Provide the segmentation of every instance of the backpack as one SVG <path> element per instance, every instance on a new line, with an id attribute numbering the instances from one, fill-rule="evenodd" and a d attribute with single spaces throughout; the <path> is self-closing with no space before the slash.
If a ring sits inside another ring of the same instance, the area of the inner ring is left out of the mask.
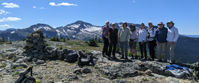
<path id="1" fill-rule="evenodd" d="M 199 81 L 199 62 L 197 62 L 192 65 L 194 70 L 193 73 L 193 77 L 198 83 Z"/>
<path id="2" fill-rule="evenodd" d="M 32 70 L 33 66 L 29 68 L 23 73 L 21 73 L 19 78 L 16 82 L 15 80 L 15 83 L 36 83 L 36 81 L 34 77 L 32 77 Z M 31 72 L 31 76 L 27 76 L 26 74 L 28 73 Z"/>
<path id="3" fill-rule="evenodd" d="M 92 60 L 92 55 L 88 55 L 83 53 L 84 52 L 79 51 L 78 53 L 77 51 L 78 59 L 78 63 L 79 67 L 81 64 L 81 66 L 88 65 L 91 63 L 93 63 Z"/>
<path id="4" fill-rule="evenodd" d="M 78 52 L 71 52 L 73 53 L 69 53 L 66 57 L 66 61 L 68 62 L 72 62 L 72 63 L 77 61 L 78 56 L 77 53 Z"/>

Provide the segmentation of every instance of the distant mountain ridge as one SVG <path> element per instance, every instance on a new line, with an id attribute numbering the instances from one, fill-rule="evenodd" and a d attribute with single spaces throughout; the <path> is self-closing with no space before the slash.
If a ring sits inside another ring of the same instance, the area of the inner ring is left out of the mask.
<path id="1" fill-rule="evenodd" d="M 11 40 L 15 41 L 20 40 L 24 38 L 29 34 L 32 34 L 30 33 L 39 29 L 42 29 L 45 35 L 48 35 L 48 37 L 62 37 L 60 36 L 67 38 L 69 37 L 71 39 L 77 39 L 84 40 L 82 39 L 88 40 L 92 38 L 97 36 L 99 38 L 101 37 L 102 27 L 106 25 L 101 26 L 97 26 L 93 25 L 90 23 L 79 20 L 75 22 L 67 25 L 66 26 L 62 26 L 55 28 L 52 27 L 52 26 L 45 24 L 38 23 L 38 24 L 31 25 L 30 27 L 22 29 L 12 29 L 14 28 L 9 29 L 6 31 L 0 32 L 0 37 L 4 36 L 6 40 Z M 116 28 L 119 29 L 119 27 L 122 27 L 122 22 L 118 23 L 116 23 Z M 139 29 L 140 25 L 141 24 L 135 24 L 137 29 Z M 134 23 L 128 23 L 128 27 L 132 24 Z M 112 25 L 110 22 L 110 27 L 112 27 Z"/>
<path id="2" fill-rule="evenodd" d="M 39 23 L 31 26 L 27 28 L 14 30 L 15 31 L 10 31 L 2 32 L 0 33 L 0 37 L 2 37 L 4 36 L 6 40 L 12 40 L 14 41 L 23 39 L 21 38 L 26 38 L 27 35 L 33 33 L 31 32 L 35 31 L 39 29 L 42 29 L 45 35 L 48 35 L 48 37 L 62 37 L 67 38 L 69 37 L 71 39 L 84 40 L 82 39 L 88 40 L 97 36 L 99 38 L 101 38 L 102 28 L 106 25 L 100 26 L 96 26 L 86 22 L 79 20 L 75 22 L 67 25 L 55 28 L 54 28 L 49 25 L 45 24 L 41 24 Z M 183 63 L 189 62 L 191 63 L 199 61 L 199 50 L 198 52 L 199 46 L 199 38 L 193 38 L 182 35 L 180 35 L 175 50 L 175 56 L 176 60 L 180 57 Z M 114 23 L 116 24 L 116 28 L 119 29 L 121 26 L 122 28 L 122 22 L 118 23 Z M 136 29 L 140 29 L 140 24 L 134 24 L 136 27 Z M 128 27 L 131 26 L 129 25 L 134 23 L 128 23 Z M 109 26 L 112 27 L 111 22 Z M 148 28 L 147 25 L 146 28 Z M 169 59 L 169 56 L 168 57 Z"/>
<path id="3" fill-rule="evenodd" d="M 193 38 L 199 38 L 199 35 L 183 35 L 185 36 Z"/>
<path id="4" fill-rule="evenodd" d="M 14 31 L 19 29 L 11 28 L 9 28 L 5 30 L 0 30 L 0 33 L 5 32 L 11 31 L 9 32 Z"/>

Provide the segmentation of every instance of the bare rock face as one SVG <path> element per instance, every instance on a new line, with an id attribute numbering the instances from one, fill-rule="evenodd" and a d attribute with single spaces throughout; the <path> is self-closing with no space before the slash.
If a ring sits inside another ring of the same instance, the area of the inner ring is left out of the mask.
<path id="1" fill-rule="evenodd" d="M 45 41 L 46 42 L 44 39 L 44 35 L 42 30 L 40 28 L 39 30 L 32 32 L 32 34 L 27 36 L 26 43 L 28 44 L 23 48 L 25 49 L 24 54 L 25 55 L 28 57 L 32 57 L 27 59 L 29 60 L 27 61 L 32 61 L 31 59 L 37 59 L 35 60 L 33 61 L 35 61 L 38 59 L 43 60 L 48 59 L 46 58 L 51 58 L 55 56 L 57 56 L 57 48 L 51 47 L 46 47 Z"/>

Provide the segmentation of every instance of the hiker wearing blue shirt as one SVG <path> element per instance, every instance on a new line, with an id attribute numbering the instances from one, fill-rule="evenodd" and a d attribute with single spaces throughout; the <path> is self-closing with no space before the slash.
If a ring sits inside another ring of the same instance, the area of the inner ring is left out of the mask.
<path id="1" fill-rule="evenodd" d="M 168 40 L 167 45 L 170 55 L 170 63 L 175 63 L 174 49 L 176 45 L 178 37 L 179 37 L 178 29 L 175 27 L 174 28 L 174 23 L 171 21 L 170 20 L 167 24 L 168 29 L 167 38 L 167 42 Z"/>
<path id="2" fill-rule="evenodd" d="M 158 25 L 159 27 L 156 32 L 155 38 L 157 43 L 157 49 L 159 58 L 158 62 L 159 60 L 161 63 L 162 59 L 161 54 L 161 50 L 163 47 L 163 52 L 164 62 L 168 61 L 167 60 L 166 49 L 167 40 L 165 39 L 167 39 L 167 35 L 168 31 L 166 27 L 165 29 L 163 22 L 160 22 Z"/>

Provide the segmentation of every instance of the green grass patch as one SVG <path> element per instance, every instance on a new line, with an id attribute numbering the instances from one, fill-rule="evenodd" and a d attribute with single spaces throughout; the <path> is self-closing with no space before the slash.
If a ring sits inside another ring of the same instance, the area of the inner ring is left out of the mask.
<path id="1" fill-rule="evenodd" d="M 0 68 L 6 67 L 6 63 L 1 63 L 2 65 L 1 64 Z"/>
<path id="2" fill-rule="evenodd" d="M 16 73 L 11 76 L 14 76 L 20 74 L 18 73 L 20 72 L 16 72 Z"/>
<path id="3" fill-rule="evenodd" d="M 124 79 L 121 77 L 117 77 L 117 79 Z"/>
<path id="4" fill-rule="evenodd" d="M 98 66 L 94 66 L 94 69 L 98 69 Z"/>
<path id="5" fill-rule="evenodd" d="M 16 71 L 18 69 L 22 69 L 24 67 L 20 66 L 18 67 L 17 67 L 13 70 Z"/>
<path id="6" fill-rule="evenodd" d="M 46 46 L 50 46 L 50 44 L 46 42 L 45 41 Z"/>
<path id="7" fill-rule="evenodd" d="M 4 42 L 0 42 L 0 44 L 4 44 Z"/>
<path id="8" fill-rule="evenodd" d="M 150 81 L 146 78 L 142 78 L 143 81 Z"/>

